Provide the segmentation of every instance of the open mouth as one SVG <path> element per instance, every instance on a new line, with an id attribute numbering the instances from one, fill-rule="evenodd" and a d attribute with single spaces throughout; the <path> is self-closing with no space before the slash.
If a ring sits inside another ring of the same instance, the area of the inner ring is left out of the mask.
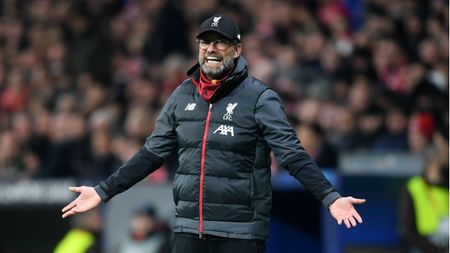
<path id="1" fill-rule="evenodd" d="M 217 64 L 221 62 L 222 60 L 223 59 L 219 57 L 209 56 L 207 58 L 206 56 L 206 61 L 205 61 L 206 63 Z"/>

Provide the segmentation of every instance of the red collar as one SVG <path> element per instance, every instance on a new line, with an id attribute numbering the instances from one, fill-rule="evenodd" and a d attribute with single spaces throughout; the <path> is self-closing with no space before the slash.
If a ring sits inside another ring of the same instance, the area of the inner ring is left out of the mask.
<path id="1" fill-rule="evenodd" d="M 233 69 L 233 67 L 222 79 L 216 80 L 209 80 L 206 76 L 201 68 L 200 69 L 200 75 L 199 82 L 197 82 L 193 77 L 192 79 L 193 83 L 197 86 L 199 93 L 205 100 L 209 102 L 210 100 L 217 90 L 217 89 L 225 79 L 229 78 L 228 77 L 231 73 Z"/>

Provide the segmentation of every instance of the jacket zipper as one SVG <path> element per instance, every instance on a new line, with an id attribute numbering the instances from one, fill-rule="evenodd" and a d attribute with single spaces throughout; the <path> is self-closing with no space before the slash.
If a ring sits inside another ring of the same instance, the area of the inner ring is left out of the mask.
<path id="1" fill-rule="evenodd" d="M 207 140 L 210 121 L 211 114 L 212 104 L 209 104 L 209 108 L 205 124 L 205 126 L 202 143 L 201 158 L 200 173 L 199 194 L 199 226 L 198 231 L 199 229 L 199 238 L 203 240 L 203 192 L 204 174 L 204 170 L 206 155 L 206 142 Z"/>

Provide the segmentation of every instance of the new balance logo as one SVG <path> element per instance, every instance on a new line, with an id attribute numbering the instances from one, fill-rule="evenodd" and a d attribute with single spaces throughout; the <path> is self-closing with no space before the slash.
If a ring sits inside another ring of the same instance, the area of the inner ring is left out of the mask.
<path id="1" fill-rule="evenodd" d="M 220 131 L 219 135 L 224 135 L 228 136 L 228 133 L 230 133 L 233 138 L 234 136 L 234 130 L 233 126 L 221 125 L 212 133 L 216 134 L 219 130 Z"/>
<path id="2" fill-rule="evenodd" d="M 196 103 L 188 103 L 184 110 L 187 111 L 193 111 L 195 109 L 196 105 Z"/>

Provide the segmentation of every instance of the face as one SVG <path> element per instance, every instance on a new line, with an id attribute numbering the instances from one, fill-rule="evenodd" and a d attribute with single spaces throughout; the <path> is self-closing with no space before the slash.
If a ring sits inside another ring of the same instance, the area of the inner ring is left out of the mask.
<path id="1" fill-rule="evenodd" d="M 139 215 L 134 216 L 132 220 L 131 221 L 131 227 L 134 233 L 138 235 L 144 236 L 150 231 L 154 230 L 155 225 L 155 221 L 150 217 L 146 215 L 139 214 Z"/>
<path id="2" fill-rule="evenodd" d="M 199 38 L 199 54 L 198 56 L 200 65 L 202 69 L 206 76 L 210 79 L 220 79 L 233 67 L 233 63 L 234 59 L 240 56 L 241 50 L 241 44 L 233 44 L 228 40 L 219 34 L 217 33 L 209 33 Z"/>

